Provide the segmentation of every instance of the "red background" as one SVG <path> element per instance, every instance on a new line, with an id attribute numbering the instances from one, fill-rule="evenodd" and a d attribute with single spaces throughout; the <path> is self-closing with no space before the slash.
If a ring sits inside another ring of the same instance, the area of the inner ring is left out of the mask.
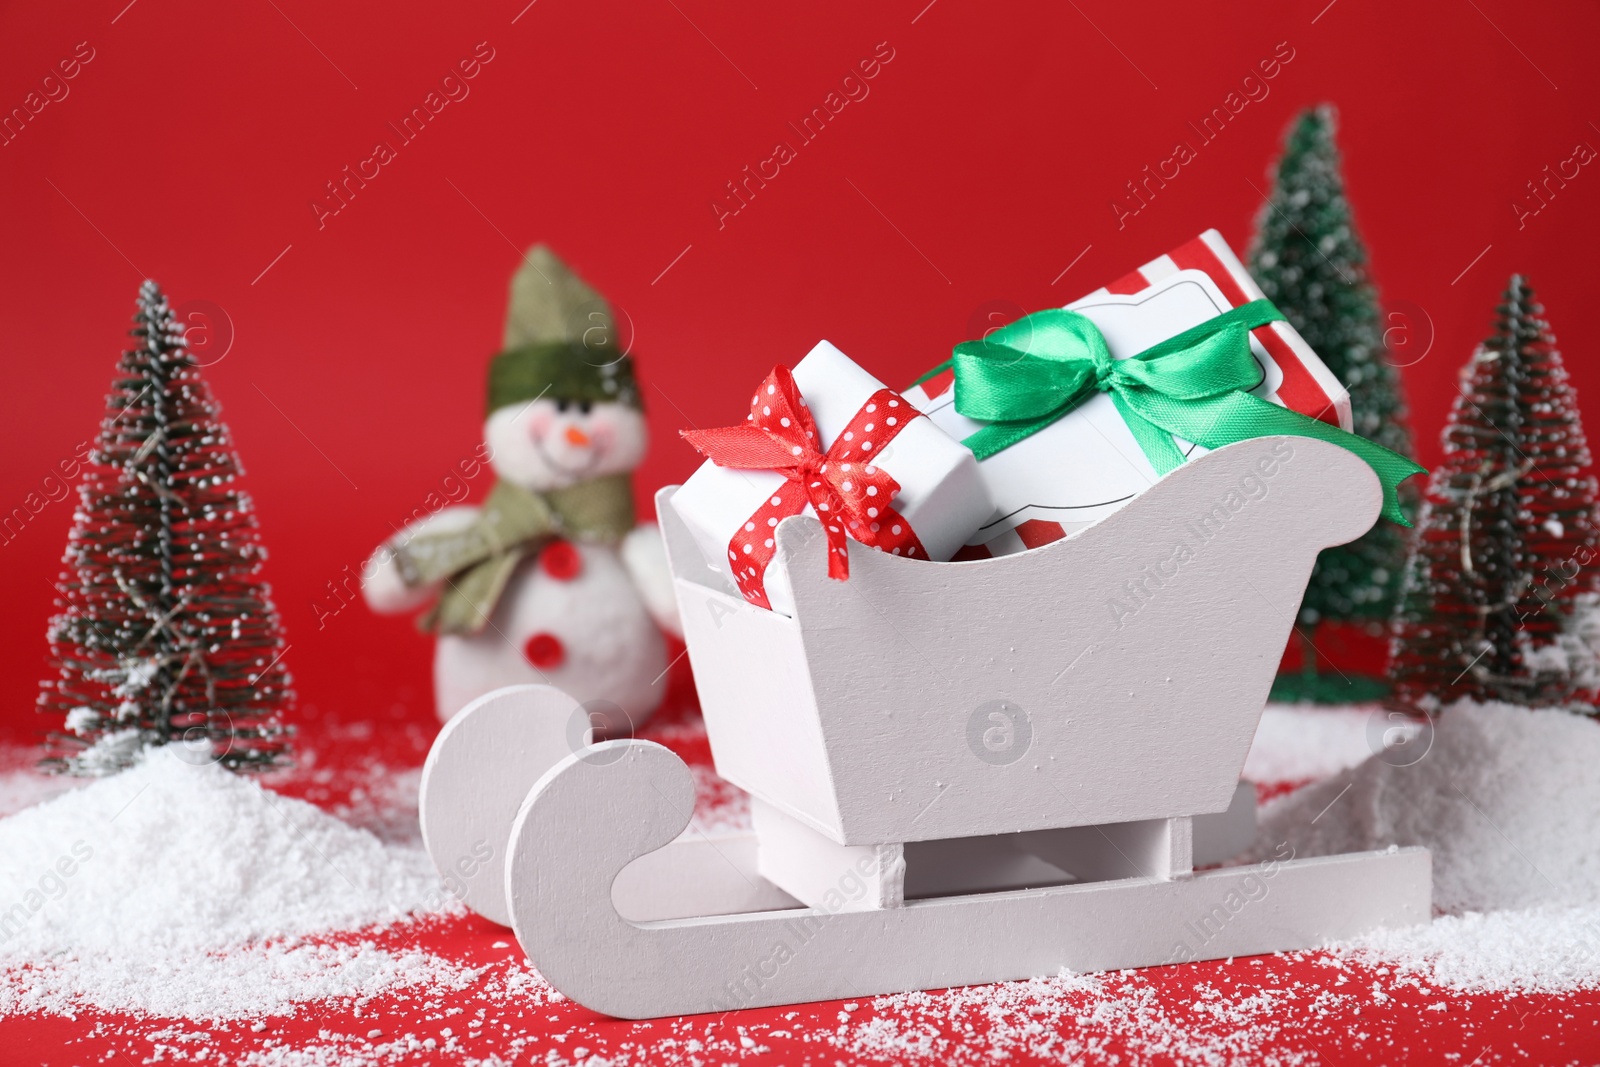
<path id="1" fill-rule="evenodd" d="M 1433 459 L 1458 368 L 1484 333 L 1508 272 L 1526 271 L 1544 298 L 1580 389 L 1600 396 L 1591 250 L 1600 224 L 1600 173 L 1588 166 L 1520 231 L 1511 202 L 1580 141 L 1600 146 L 1593 42 L 1600 39 L 1600 11 L 1593 4 L 1475 0 L 1412 6 L 1365 0 L 1151 6 L 1092 0 L 1004 9 L 965 0 L 811 3 L 786 10 L 705 0 L 651 0 L 605 7 L 558 0 L 433 5 L 252 0 L 240 4 L 99 0 L 75 5 L 14 4 L 0 14 L 0 110 L 13 108 L 83 40 L 95 56 L 0 154 L 6 221 L 0 280 L 6 311 L 0 512 L 17 507 L 96 427 L 140 278 L 156 277 L 176 302 L 211 300 L 232 320 L 234 345 L 207 373 L 236 437 L 272 556 L 267 569 L 287 626 L 303 719 L 417 713 L 429 702 L 426 645 L 405 619 L 374 619 L 357 603 L 317 622 L 336 585 L 474 449 L 480 427 L 484 364 L 499 342 L 507 281 L 526 245 L 546 239 L 622 308 L 632 324 L 656 441 L 639 492 L 685 476 L 695 461 L 674 430 L 735 421 L 751 380 L 826 336 L 892 383 L 903 383 L 972 332 L 974 313 L 995 301 L 1029 310 L 1070 300 L 1213 225 L 1243 253 L 1285 122 L 1319 100 L 1340 106 L 1346 177 L 1383 295 L 1410 329 L 1406 385 L 1424 463 Z M 0 706 L 12 728 L 37 728 L 30 706 L 45 664 L 44 626 L 72 505 L 53 502 L 0 550 Z M 309 202 L 381 137 L 483 40 L 495 51 L 469 88 L 320 230 Z M 1285 40 L 1295 58 L 1145 209 L 1119 227 L 1109 202 L 1180 139 Z M 801 147 L 790 129 L 885 40 L 895 56 L 814 143 Z M 784 138 L 799 156 L 720 229 L 710 203 Z"/>

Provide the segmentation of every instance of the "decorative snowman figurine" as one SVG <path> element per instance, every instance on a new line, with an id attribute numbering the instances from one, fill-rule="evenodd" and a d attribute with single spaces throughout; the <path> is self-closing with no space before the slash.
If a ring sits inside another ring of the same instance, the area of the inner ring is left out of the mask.
<path id="1" fill-rule="evenodd" d="M 363 595 L 374 612 L 392 614 L 428 608 L 418 625 L 437 636 L 434 672 L 437 714 L 446 721 L 479 695 L 507 685 L 546 682 L 587 705 L 592 722 L 614 729 L 642 723 L 661 703 L 667 666 L 662 629 L 682 634 L 658 527 L 635 524 L 631 474 L 645 455 L 647 432 L 632 362 L 617 346 L 615 322 L 609 304 L 542 244 L 532 249 L 513 281 L 504 346 L 490 366 L 485 437 L 497 482 L 481 507 L 450 507 L 408 527 L 376 551 L 363 570 Z"/>

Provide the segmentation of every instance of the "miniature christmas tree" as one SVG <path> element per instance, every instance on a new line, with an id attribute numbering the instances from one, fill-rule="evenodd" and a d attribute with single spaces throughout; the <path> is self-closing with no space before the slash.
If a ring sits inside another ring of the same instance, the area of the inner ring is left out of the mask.
<path id="1" fill-rule="evenodd" d="M 1367 274 L 1365 248 L 1353 225 L 1334 138 L 1335 111 L 1324 104 L 1301 114 L 1289 128 L 1271 199 L 1259 215 L 1249 266 L 1262 288 L 1350 392 L 1355 432 L 1405 456 L 1413 454 L 1396 369 L 1387 361 L 1380 310 Z M 1406 551 L 1403 529 L 1381 521 L 1357 541 L 1321 553 L 1302 601 L 1299 622 L 1306 676 L 1292 686 L 1300 698 L 1353 699 L 1348 686 L 1324 687 L 1316 684 L 1316 655 L 1310 635 L 1322 620 L 1366 622 L 1379 627 L 1392 613 Z M 1403 488 L 1403 499 L 1410 504 L 1415 493 Z"/>
<path id="2" fill-rule="evenodd" d="M 1590 646 L 1595 594 L 1589 566 L 1597 555 L 1594 476 L 1574 394 L 1540 306 L 1522 277 L 1513 275 L 1499 309 L 1495 334 L 1473 352 L 1442 437 L 1446 456 L 1430 478 L 1394 624 L 1391 669 L 1397 706 L 1430 712 L 1460 697 L 1535 705 L 1565 705 L 1594 684 L 1596 657 Z"/>
<path id="3" fill-rule="evenodd" d="M 103 775 L 133 763 L 144 748 L 178 741 L 234 770 L 276 766 L 286 757 L 286 733 L 278 715 L 292 699 L 278 618 L 258 573 L 264 556 L 249 497 L 235 486 L 241 470 L 215 403 L 185 347 L 181 328 L 155 282 L 142 285 L 132 335 L 138 343 L 122 355 L 95 451 L 83 482 L 58 586 L 60 612 L 48 632 L 58 677 L 44 684 L 39 709 L 65 716 L 65 731 L 53 734 L 47 766 L 74 773 Z"/>

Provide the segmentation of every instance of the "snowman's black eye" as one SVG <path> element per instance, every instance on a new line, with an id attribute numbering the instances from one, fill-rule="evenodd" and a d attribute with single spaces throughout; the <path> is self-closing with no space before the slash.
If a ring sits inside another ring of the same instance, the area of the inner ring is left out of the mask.
<path id="1" fill-rule="evenodd" d="M 565 399 L 558 399 L 556 402 L 558 412 L 564 413 L 568 410 L 569 402 Z"/>
<path id="2" fill-rule="evenodd" d="M 592 411 L 592 402 L 586 400 L 579 402 L 578 406 L 580 414 L 587 415 Z"/>

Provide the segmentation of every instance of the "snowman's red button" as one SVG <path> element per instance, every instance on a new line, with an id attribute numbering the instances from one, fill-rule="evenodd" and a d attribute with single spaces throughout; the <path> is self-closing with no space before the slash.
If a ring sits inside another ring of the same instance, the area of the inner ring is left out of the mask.
<path id="1" fill-rule="evenodd" d="M 555 540 L 544 547 L 539 556 L 539 565 L 548 576 L 559 581 L 569 581 L 575 579 L 582 571 L 583 561 L 578 549 L 570 542 L 563 540 Z"/>
<path id="2" fill-rule="evenodd" d="M 561 666 L 565 658 L 564 646 L 558 637 L 546 632 L 540 632 L 529 637 L 523 647 L 524 656 L 531 665 L 540 670 L 553 670 Z"/>

